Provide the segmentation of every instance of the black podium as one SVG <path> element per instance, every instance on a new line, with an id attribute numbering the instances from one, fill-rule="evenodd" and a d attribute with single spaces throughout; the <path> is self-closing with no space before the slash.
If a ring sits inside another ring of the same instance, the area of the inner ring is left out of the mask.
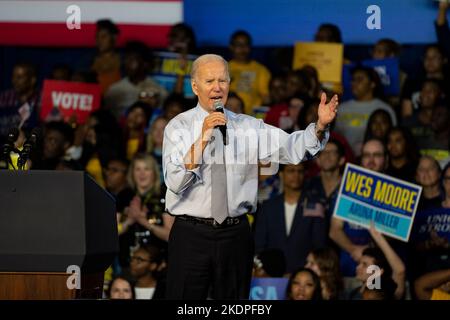
<path id="1" fill-rule="evenodd" d="M 88 175 L 80 171 L 0 171 L 0 299 L 60 299 L 83 298 L 101 298 L 104 271 L 112 264 L 115 255 L 118 251 L 118 239 L 115 204 L 113 197 L 95 183 Z M 81 271 L 81 289 L 72 289 L 67 286 L 67 279 L 72 275 L 67 273 L 77 268 Z"/>

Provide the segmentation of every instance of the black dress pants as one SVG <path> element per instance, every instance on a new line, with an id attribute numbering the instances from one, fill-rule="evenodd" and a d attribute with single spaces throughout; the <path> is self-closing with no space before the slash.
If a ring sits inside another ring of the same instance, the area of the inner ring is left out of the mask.
<path id="1" fill-rule="evenodd" d="M 188 299 L 203 300 L 208 298 L 217 299 L 248 299 L 253 264 L 254 242 L 250 226 L 246 218 L 241 220 L 239 224 L 219 228 L 214 226 L 176 218 L 169 237 L 168 256 L 168 269 L 166 295 L 166 299 Z"/>

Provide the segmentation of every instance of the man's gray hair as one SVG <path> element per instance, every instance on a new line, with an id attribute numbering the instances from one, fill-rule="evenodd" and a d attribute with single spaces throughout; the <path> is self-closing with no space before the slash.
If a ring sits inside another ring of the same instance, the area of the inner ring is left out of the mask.
<path id="1" fill-rule="evenodd" d="M 227 74 L 228 81 L 230 81 L 228 63 L 222 56 L 214 54 L 204 54 L 199 57 L 193 62 L 191 72 L 191 80 L 193 81 L 200 66 L 205 63 L 216 61 L 221 62 L 224 64 Z"/>

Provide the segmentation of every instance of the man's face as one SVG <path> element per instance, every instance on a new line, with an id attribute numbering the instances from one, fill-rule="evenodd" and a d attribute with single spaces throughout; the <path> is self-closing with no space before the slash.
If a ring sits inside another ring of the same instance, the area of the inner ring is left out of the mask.
<path id="1" fill-rule="evenodd" d="M 220 100 L 224 106 L 226 103 L 229 90 L 229 76 L 225 66 L 221 61 L 210 61 L 201 64 L 198 69 L 196 74 L 192 82 L 193 91 L 197 96 L 200 104 L 207 112 L 214 112 L 214 103 L 216 100 Z"/>
<path id="2" fill-rule="evenodd" d="M 230 46 L 230 49 L 232 53 L 233 57 L 233 59 L 235 59 L 239 61 L 245 61 L 249 58 L 250 52 L 250 46 L 247 37 L 243 36 L 237 36 L 233 41 Z"/>
<path id="3" fill-rule="evenodd" d="M 340 157 L 337 145 L 333 143 L 327 143 L 324 150 L 320 153 L 317 159 L 318 164 L 322 171 L 333 171 L 339 168 L 344 162 L 345 161 L 343 157 Z"/>
<path id="4" fill-rule="evenodd" d="M 123 186 L 125 186 L 127 182 L 127 166 L 123 163 L 119 161 L 110 161 L 105 169 L 105 187 L 109 190 L 116 190 Z"/>
<path id="5" fill-rule="evenodd" d="M 301 163 L 296 165 L 292 165 L 290 164 L 285 166 L 284 170 L 280 173 L 283 180 L 283 184 L 285 188 L 289 188 L 295 190 L 299 190 L 302 188 L 304 180 L 304 165 Z"/>
<path id="6" fill-rule="evenodd" d="M 114 48 L 115 42 L 115 36 L 109 32 L 105 29 L 99 29 L 96 34 L 96 43 L 98 51 L 102 53 L 102 52 L 106 52 Z"/>
<path id="7" fill-rule="evenodd" d="M 43 153 L 44 159 L 52 159 L 64 156 L 66 145 L 65 139 L 63 134 L 56 130 L 48 130 L 45 135 L 43 145 Z"/>
<path id="8" fill-rule="evenodd" d="M 22 94 L 32 89 L 34 86 L 36 82 L 36 78 L 31 76 L 27 69 L 23 67 L 19 66 L 18 66 L 13 69 L 12 78 L 12 85 L 14 89 L 18 94 Z"/>
<path id="9" fill-rule="evenodd" d="M 438 101 L 441 94 L 439 86 L 434 83 L 430 82 L 426 82 L 422 87 L 421 91 L 420 92 L 420 97 L 421 107 L 424 108 L 432 108 L 437 102 Z"/>
<path id="10" fill-rule="evenodd" d="M 386 162 L 385 152 L 384 147 L 379 141 L 374 140 L 370 140 L 365 143 L 362 150 L 362 154 L 361 163 L 362 167 L 378 172 L 383 172 L 385 168 Z"/>
<path id="11" fill-rule="evenodd" d="M 436 185 L 439 183 L 440 174 L 439 169 L 435 162 L 431 158 L 424 157 L 420 159 L 416 172 L 416 181 L 424 187 L 428 187 Z"/>
<path id="12" fill-rule="evenodd" d="M 129 77 L 132 77 L 140 72 L 144 66 L 145 68 L 143 59 L 137 54 L 131 53 L 130 53 L 125 56 L 124 61 L 126 75 Z"/>
<path id="13" fill-rule="evenodd" d="M 352 76 L 351 84 L 352 92 L 354 96 L 357 100 L 367 94 L 367 92 L 373 92 L 374 88 L 375 88 L 375 84 L 372 83 L 366 73 L 362 71 L 355 71 Z"/>

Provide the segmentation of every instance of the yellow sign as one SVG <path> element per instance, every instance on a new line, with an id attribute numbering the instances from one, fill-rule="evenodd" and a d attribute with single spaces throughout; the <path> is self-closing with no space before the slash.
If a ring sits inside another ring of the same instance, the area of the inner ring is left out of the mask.
<path id="1" fill-rule="evenodd" d="M 294 50 L 293 69 L 296 70 L 306 65 L 310 65 L 316 68 L 318 72 L 320 82 L 331 82 L 337 84 L 341 83 L 342 78 L 343 58 L 343 45 L 335 43 L 313 42 L 296 42 Z"/>

